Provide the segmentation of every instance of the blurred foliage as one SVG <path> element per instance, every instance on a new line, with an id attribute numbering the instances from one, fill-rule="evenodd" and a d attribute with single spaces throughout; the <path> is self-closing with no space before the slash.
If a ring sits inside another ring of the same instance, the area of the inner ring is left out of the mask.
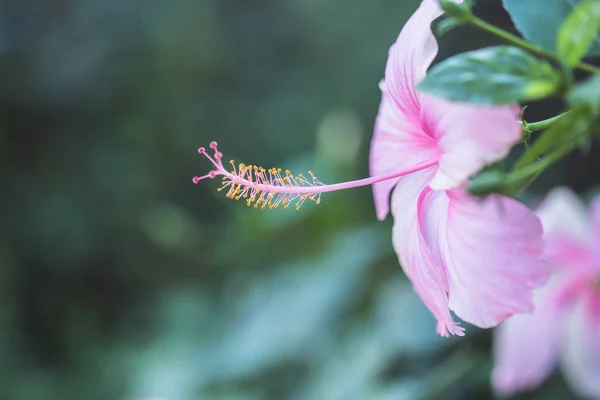
<path id="1" fill-rule="evenodd" d="M 419 1 L 301 0 L 176 0 L 167 2 L 134 0 L 6 0 L 0 3 L 0 150 L 3 186 L 0 245 L 0 399 L 195 399 L 228 400 L 283 399 L 353 400 L 489 398 L 490 334 L 469 326 L 466 340 L 436 338 L 434 322 L 403 275 L 391 247 L 391 221 L 376 222 L 369 189 L 327 194 L 321 206 L 307 205 L 299 212 L 261 212 L 218 196 L 214 181 L 194 187 L 190 178 L 209 169 L 195 149 L 217 139 L 226 157 L 249 163 L 316 171 L 323 182 L 367 176 L 368 143 L 380 96 L 377 85 L 382 76 L 388 48 Z M 539 180 L 536 190 L 570 182 L 581 191 L 598 179 L 598 169 L 585 167 L 592 156 L 570 159 Z M 454 53 L 496 42 L 461 26 L 442 38 L 440 60 Z M 500 25 L 511 24 L 498 1 L 479 1 L 475 12 Z M 531 399 L 566 399 L 569 395 L 558 375 Z M 531 120 L 552 115 L 557 104 L 543 103 L 530 108 Z"/>

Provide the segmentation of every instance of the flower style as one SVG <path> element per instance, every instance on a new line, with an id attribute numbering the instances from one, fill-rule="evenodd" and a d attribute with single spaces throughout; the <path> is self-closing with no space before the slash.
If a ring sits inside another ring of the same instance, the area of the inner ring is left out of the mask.
<path id="1" fill-rule="evenodd" d="M 394 218 L 393 243 L 401 264 L 417 292 L 438 321 L 437 332 L 444 337 L 450 334 L 463 335 L 463 329 L 452 318 L 449 308 L 465 321 L 484 328 L 492 327 L 513 314 L 533 311 L 532 290 L 547 280 L 547 268 L 540 258 L 543 246 L 541 225 L 536 216 L 522 204 L 508 197 L 493 195 L 480 202 L 465 193 L 465 180 L 487 164 L 504 157 L 521 136 L 517 107 L 484 107 L 450 102 L 418 92 L 415 87 L 424 77 L 439 48 L 429 25 L 443 13 L 436 0 L 423 0 L 419 8 L 406 24 L 390 51 L 382 91 L 382 100 L 371 145 L 370 168 L 374 176 L 408 168 L 426 161 L 436 160 L 435 165 L 414 174 L 373 184 L 374 199 L 378 218 L 385 218 L 390 208 L 389 196 L 392 191 L 391 210 Z"/>
<path id="2" fill-rule="evenodd" d="M 328 185 L 321 182 L 312 171 L 308 171 L 310 179 L 301 174 L 294 176 L 291 171 L 287 170 L 282 174 L 281 168 L 273 168 L 267 169 L 254 165 L 246 165 L 242 163 L 236 166 L 234 161 L 230 160 L 232 170 L 228 171 L 222 163 L 223 154 L 219 151 L 217 143 L 213 141 L 209 145 L 214 152 L 213 157 L 209 155 L 204 147 L 199 147 L 198 152 L 211 162 L 215 168 L 207 174 L 193 177 L 193 182 L 196 184 L 202 180 L 222 176 L 222 186 L 216 190 L 220 192 L 227 189 L 226 196 L 231 199 L 237 200 L 244 199 L 247 205 L 264 210 L 282 207 L 287 210 L 291 204 L 298 210 L 308 199 L 320 205 L 322 193 L 370 185 L 379 182 L 392 179 L 425 169 L 435 164 L 436 160 L 429 160 L 418 163 L 403 170 L 359 180 Z"/>
<path id="3" fill-rule="evenodd" d="M 545 257 L 554 269 L 549 284 L 535 293 L 536 310 L 531 314 L 514 316 L 500 325 L 495 333 L 494 347 L 495 365 L 492 378 L 493 386 L 498 393 L 505 395 L 536 387 L 549 375 L 558 359 L 560 358 L 563 374 L 574 391 L 586 398 L 600 399 L 600 197 L 596 198 L 591 207 L 591 218 L 587 217 L 585 207 L 569 189 L 559 188 L 551 192 L 538 210 L 543 226 L 546 243 Z"/>
<path id="4" fill-rule="evenodd" d="M 248 205 L 263 209 L 293 206 L 298 210 L 307 199 L 320 204 L 321 193 L 373 184 L 376 213 L 382 220 L 389 212 L 389 196 L 392 191 L 391 209 L 394 216 L 393 244 L 403 267 L 415 289 L 438 321 L 437 332 L 443 336 L 464 334 L 464 330 L 451 317 L 450 308 L 462 319 L 480 327 L 492 327 L 512 314 L 533 311 L 532 290 L 544 282 L 548 276 L 545 265 L 540 259 L 543 245 L 541 225 L 537 217 L 523 205 L 511 198 L 493 195 L 482 201 L 470 197 L 465 190 L 466 180 L 488 163 L 503 158 L 521 137 L 521 127 L 517 119 L 518 107 L 482 107 L 445 101 L 417 92 L 416 85 L 423 77 L 437 53 L 437 44 L 430 27 L 432 22 L 443 13 L 437 0 L 425 0 L 409 20 L 391 49 L 382 86 L 382 100 L 371 146 L 370 162 L 371 178 L 325 186 L 311 171 L 307 177 L 276 168 L 266 169 L 257 166 L 232 163 L 231 172 L 225 169 L 215 142 L 210 143 L 215 155 L 210 156 L 203 147 L 198 150 L 216 167 L 209 174 L 193 178 L 195 183 L 207 178 L 222 177 L 222 188 L 231 199 L 244 199 Z"/>

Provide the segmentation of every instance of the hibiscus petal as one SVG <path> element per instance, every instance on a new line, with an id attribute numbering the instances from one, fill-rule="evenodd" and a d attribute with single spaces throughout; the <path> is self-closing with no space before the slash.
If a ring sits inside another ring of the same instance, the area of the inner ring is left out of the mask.
<path id="1" fill-rule="evenodd" d="M 427 70 L 438 53 L 438 45 L 431 29 L 432 22 L 444 13 L 437 0 L 423 0 L 420 6 L 406 23 L 395 42 L 390 49 L 385 74 L 385 82 L 386 90 L 394 101 L 401 112 L 409 118 L 420 118 L 420 100 L 415 87 L 425 77 Z"/>
<path id="2" fill-rule="evenodd" d="M 437 158 L 436 141 L 423 133 L 415 122 L 411 121 L 400 115 L 387 94 L 384 93 L 375 127 L 375 132 L 371 143 L 370 162 L 370 172 L 371 176 L 383 175 L 411 167 L 417 164 Z M 389 195 L 398 180 L 388 180 L 373 184 L 373 193 L 377 216 L 381 221 L 387 216 L 389 209 Z"/>
<path id="3" fill-rule="evenodd" d="M 593 237 L 589 238 L 595 243 L 599 243 L 597 242 L 600 241 L 600 196 L 597 196 L 592 202 L 590 208 L 591 208 L 592 224 L 592 231 Z M 600 248 L 596 245 L 592 245 L 591 248 L 595 262 L 596 270 L 600 273 Z"/>
<path id="4" fill-rule="evenodd" d="M 480 170 L 486 165 L 501 159 L 507 156 L 512 146 L 521 140 L 521 126 L 518 120 L 519 107 L 515 106 L 489 107 L 454 102 L 423 95 L 421 124 L 425 130 L 434 133 L 439 142 L 439 150 L 441 154 L 438 171 L 430 186 L 435 189 L 448 189 L 455 188 Z"/>
<path id="5" fill-rule="evenodd" d="M 561 353 L 561 367 L 566 379 L 574 391 L 584 398 L 600 399 L 600 292 L 589 293 L 589 297 L 582 299 L 573 310 L 566 324 L 565 340 Z"/>
<path id="6" fill-rule="evenodd" d="M 429 66 L 437 54 L 438 46 L 431 29 L 431 23 L 444 12 L 436 0 L 423 0 L 420 6 L 407 22 L 394 45 L 390 49 L 385 75 L 385 81 L 381 86 L 383 93 L 380 107 L 371 144 L 370 171 L 372 176 L 381 175 L 407 168 L 421 162 L 437 158 L 437 145 L 433 138 L 420 128 L 420 100 L 415 88 L 416 84 L 423 79 Z M 389 210 L 389 195 L 395 184 L 396 180 L 389 180 L 372 185 L 378 219 L 384 219 Z"/>
<path id="7" fill-rule="evenodd" d="M 538 208 L 536 212 L 542 223 L 546 244 L 544 257 L 552 264 L 557 267 L 568 266 L 579 268 L 584 270 L 594 266 L 594 262 L 590 258 L 590 247 L 596 247 L 589 245 L 592 233 L 588 219 L 586 207 L 580 199 L 568 188 L 560 187 L 552 190 Z"/>
<path id="8" fill-rule="evenodd" d="M 428 183 L 435 172 L 434 167 L 426 170 L 401 178 L 392 195 L 392 212 L 394 217 L 393 240 L 394 247 L 404 271 L 412 283 L 415 290 L 438 321 L 437 330 L 438 334 L 445 336 L 449 334 L 464 335 L 463 330 L 453 320 L 448 308 L 447 281 L 442 266 L 434 262 L 431 252 L 421 233 L 417 216 L 418 200 L 421 193 L 427 189 Z"/>
<path id="9" fill-rule="evenodd" d="M 536 306 L 534 313 L 516 315 L 503 322 L 494 332 L 494 368 L 492 374 L 492 384 L 496 392 L 503 396 L 508 396 L 520 391 L 534 388 L 540 384 L 550 373 L 554 367 L 558 355 L 561 326 L 564 316 L 564 312 L 553 300 L 553 293 L 558 281 L 553 279 L 549 284 L 535 292 L 534 299 Z"/>
<path id="10" fill-rule="evenodd" d="M 466 194 L 463 187 L 450 191 L 430 191 L 423 200 L 422 209 L 430 211 L 420 213 L 419 218 L 423 227 L 424 235 L 434 255 L 444 266 L 448 280 L 449 306 L 461 319 L 483 328 L 491 328 L 512 315 L 533 310 L 532 291 L 546 282 L 548 275 L 548 268 L 540 258 L 543 250 L 542 229 L 538 218 L 522 204 L 508 197 L 493 195 L 481 201 Z"/>

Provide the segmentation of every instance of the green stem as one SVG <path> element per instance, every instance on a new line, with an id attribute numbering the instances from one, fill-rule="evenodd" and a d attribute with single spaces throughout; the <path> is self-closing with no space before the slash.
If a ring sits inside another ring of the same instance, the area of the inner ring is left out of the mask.
<path id="1" fill-rule="evenodd" d="M 533 53 L 555 60 L 560 61 L 557 55 L 530 43 L 512 34 L 486 22 L 479 18 L 473 16 L 467 21 L 487 32 L 499 37 Z M 595 73 L 599 70 L 595 66 L 583 62 L 579 62 L 576 67 L 591 73 Z"/>
<path id="2" fill-rule="evenodd" d="M 542 130 L 547 128 L 557 121 L 570 112 L 571 111 L 566 112 L 558 115 L 548 119 L 536 122 L 529 123 L 523 120 L 523 129 L 529 132 L 534 132 Z"/>
<path id="3" fill-rule="evenodd" d="M 564 146 L 545 156 L 539 160 L 527 166 L 522 168 L 510 175 L 506 183 L 510 193 L 516 193 L 522 191 L 527 187 L 547 168 L 563 158 L 576 148 L 582 144 L 578 141 L 574 139 L 568 146 Z"/>

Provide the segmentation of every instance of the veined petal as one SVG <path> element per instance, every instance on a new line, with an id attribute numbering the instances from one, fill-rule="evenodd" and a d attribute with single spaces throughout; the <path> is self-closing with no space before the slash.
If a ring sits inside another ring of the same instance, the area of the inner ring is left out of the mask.
<path id="1" fill-rule="evenodd" d="M 587 270 L 595 264 L 590 258 L 590 249 L 592 241 L 592 230 L 588 219 L 586 207 L 580 199 L 568 188 L 561 187 L 552 190 L 538 208 L 536 212 L 542 223 L 546 244 L 544 257 L 554 266 L 561 267 L 569 266 L 576 269 Z"/>
<path id="2" fill-rule="evenodd" d="M 438 45 L 431 29 L 432 22 L 444 13 L 437 0 L 423 0 L 420 6 L 406 23 L 400 33 L 396 41 L 390 49 L 385 72 L 385 81 L 386 91 L 391 97 L 402 114 L 408 118 L 418 120 L 420 115 L 420 100 L 416 90 L 416 85 L 425 77 L 427 70 L 437 54 L 438 50 Z"/>
<path id="3" fill-rule="evenodd" d="M 494 333 L 494 366 L 492 374 L 492 385 L 497 393 L 503 396 L 508 396 L 520 391 L 531 389 L 539 385 L 550 373 L 556 364 L 559 348 L 559 342 L 564 315 L 564 309 L 553 300 L 554 289 L 559 282 L 559 278 L 555 277 L 545 286 L 537 290 L 534 295 L 535 311 L 530 314 L 521 314 L 513 316 L 500 324 Z"/>
<path id="4" fill-rule="evenodd" d="M 383 93 L 379 113 L 376 121 L 374 135 L 371 143 L 370 158 L 370 176 L 383 175 L 407 168 L 422 162 L 438 158 L 437 146 L 434 139 L 424 134 L 416 121 L 411 120 L 400 114 L 389 94 Z M 391 191 L 396 184 L 398 180 L 387 180 L 373 185 L 373 193 L 377 216 L 381 221 L 387 216 L 389 209 L 389 196 Z"/>
<path id="5" fill-rule="evenodd" d="M 444 12 L 436 0 L 423 0 L 420 6 L 407 22 L 396 41 L 390 49 L 385 74 L 385 80 L 380 86 L 382 90 L 382 99 L 371 144 L 370 163 L 371 176 L 381 175 L 406 168 L 420 162 L 437 158 L 437 144 L 433 138 L 420 128 L 420 99 L 415 88 L 417 83 L 423 79 L 429 66 L 437 54 L 438 46 L 431 29 L 431 23 Z M 377 215 L 379 219 L 384 219 L 389 212 L 389 195 L 395 184 L 395 180 L 373 184 L 373 190 Z"/>
<path id="6" fill-rule="evenodd" d="M 600 240 L 600 196 L 597 196 L 592 202 L 590 206 L 591 214 L 593 236 L 591 239 L 594 243 L 598 243 Z M 594 263 L 596 269 L 600 274 L 600 250 L 599 246 L 595 245 L 591 245 L 592 256 L 593 256 L 595 262 Z"/>
<path id="7" fill-rule="evenodd" d="M 499 107 L 479 106 L 449 101 L 424 95 L 422 99 L 422 109 L 421 124 L 425 129 L 435 135 L 437 140 L 440 154 L 439 169 L 431 184 L 433 189 L 449 189 L 457 187 L 488 164 L 499 160 L 507 156 L 512 146 L 521 140 L 521 126 L 518 120 L 519 106 L 503 106 Z"/>
<path id="8" fill-rule="evenodd" d="M 548 275 L 547 265 L 541 259 L 543 245 L 541 224 L 536 216 L 522 204 L 508 197 L 493 195 L 481 201 L 466 194 L 463 187 L 449 191 L 432 191 L 425 196 L 422 209 L 438 211 L 420 213 L 419 218 L 423 227 L 425 237 L 434 255 L 444 266 L 448 281 L 449 307 L 462 319 L 482 328 L 491 328 L 512 315 L 533 310 L 532 291 L 546 282 Z"/>
<path id="9" fill-rule="evenodd" d="M 584 398 L 600 399 L 600 292 L 589 292 L 587 296 L 583 296 L 573 310 L 566 324 L 566 332 L 561 354 L 561 366 L 566 379 L 574 391 Z"/>
<path id="10" fill-rule="evenodd" d="M 430 249 L 421 233 L 418 219 L 419 197 L 428 187 L 428 183 L 435 172 L 435 167 L 401 178 L 392 196 L 392 213 L 394 217 L 393 244 L 402 266 L 406 274 L 411 281 L 415 290 L 438 321 L 437 330 L 438 334 L 445 336 L 449 334 L 464 335 L 463 330 L 453 320 L 448 308 L 448 284 L 442 266 L 435 262 Z"/>

